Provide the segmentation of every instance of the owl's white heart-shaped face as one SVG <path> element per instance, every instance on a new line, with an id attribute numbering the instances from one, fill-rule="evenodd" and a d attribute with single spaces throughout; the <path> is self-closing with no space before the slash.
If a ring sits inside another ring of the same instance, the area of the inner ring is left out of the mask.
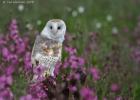
<path id="1" fill-rule="evenodd" d="M 59 42 L 63 42 L 65 33 L 66 31 L 66 26 L 64 21 L 59 19 L 53 19 L 49 21 L 48 21 L 45 27 L 41 33 L 41 35 L 46 36 L 48 38 L 59 41 Z"/>

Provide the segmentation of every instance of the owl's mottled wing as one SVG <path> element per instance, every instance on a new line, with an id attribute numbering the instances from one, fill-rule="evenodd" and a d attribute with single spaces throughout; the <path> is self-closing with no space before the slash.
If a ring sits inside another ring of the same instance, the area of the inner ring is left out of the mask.
<path id="1" fill-rule="evenodd" d="M 35 40 L 35 41 L 32 51 L 31 59 L 33 66 L 36 66 L 37 61 L 36 60 L 38 59 L 35 59 L 36 54 L 39 52 L 41 52 L 41 45 L 43 42 L 40 36 L 38 35 Z"/>

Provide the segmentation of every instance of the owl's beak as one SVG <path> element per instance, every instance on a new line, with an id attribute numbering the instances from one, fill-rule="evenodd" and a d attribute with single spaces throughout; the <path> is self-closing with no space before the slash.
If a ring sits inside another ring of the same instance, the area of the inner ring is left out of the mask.
<path id="1" fill-rule="evenodd" d="M 52 33 L 55 34 L 59 31 L 57 30 L 52 30 Z"/>

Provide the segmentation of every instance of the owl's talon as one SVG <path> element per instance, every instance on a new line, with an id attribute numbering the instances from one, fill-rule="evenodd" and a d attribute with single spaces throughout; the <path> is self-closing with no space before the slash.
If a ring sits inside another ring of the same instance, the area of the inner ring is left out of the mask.
<path id="1" fill-rule="evenodd" d="M 37 67 L 39 65 L 39 61 L 37 60 L 35 60 L 36 64 Z"/>

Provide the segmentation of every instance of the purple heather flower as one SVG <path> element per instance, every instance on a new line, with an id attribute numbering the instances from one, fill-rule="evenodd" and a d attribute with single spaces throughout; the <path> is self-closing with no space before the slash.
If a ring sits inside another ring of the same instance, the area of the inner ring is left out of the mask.
<path id="1" fill-rule="evenodd" d="M 2 97 L 0 97 L 0 100 L 6 100 Z"/>
<path id="2" fill-rule="evenodd" d="M 135 61 L 139 63 L 140 61 L 140 48 L 134 48 L 132 51 L 132 57 Z"/>
<path id="3" fill-rule="evenodd" d="M 24 58 L 25 63 L 26 62 L 30 62 L 31 60 L 31 53 L 30 52 L 26 52 Z"/>
<path id="4" fill-rule="evenodd" d="M 12 77 L 13 76 L 8 76 L 4 75 L 0 77 L 0 81 L 1 85 L 0 84 L 0 89 L 5 87 L 7 85 L 12 85 L 13 80 Z"/>
<path id="5" fill-rule="evenodd" d="M 78 68 L 78 63 L 75 61 L 71 61 L 71 68 L 75 68 L 74 69 Z"/>
<path id="6" fill-rule="evenodd" d="M 65 35 L 65 38 L 66 42 L 69 42 L 73 40 L 76 36 L 68 33 Z"/>
<path id="7" fill-rule="evenodd" d="M 5 47 L 3 48 L 2 49 L 2 54 L 4 58 L 8 58 L 9 54 L 9 50 Z"/>
<path id="8" fill-rule="evenodd" d="M 10 54 L 9 56 L 12 64 L 15 65 L 19 64 L 18 63 L 18 56 L 15 54 Z"/>
<path id="9" fill-rule="evenodd" d="M 16 44 L 17 42 L 17 40 L 19 37 L 17 33 L 12 33 L 11 35 L 10 33 L 10 37 Z"/>
<path id="10" fill-rule="evenodd" d="M 40 75 L 45 71 L 45 67 L 40 65 L 38 66 L 36 66 L 33 70 L 34 74 L 39 75 Z"/>
<path id="11" fill-rule="evenodd" d="M 5 88 L 5 83 L 6 85 L 5 81 L 6 83 L 6 76 L 4 75 L 2 76 L 0 76 L 0 81 L 1 85 L 0 86 L 0 90 L 4 88 Z"/>
<path id="12" fill-rule="evenodd" d="M 68 61 L 72 69 L 73 68 L 78 68 L 78 67 L 83 65 L 84 63 L 84 59 L 76 56 L 75 55 L 71 55 L 68 60 L 67 63 Z"/>
<path id="13" fill-rule="evenodd" d="M 23 39 L 25 46 L 29 45 L 29 38 L 27 37 L 23 37 Z"/>
<path id="14" fill-rule="evenodd" d="M 120 96 L 118 96 L 114 99 L 117 100 L 122 100 L 124 99 Z"/>
<path id="15" fill-rule="evenodd" d="M 9 88 L 6 88 L 2 91 L 0 91 L 0 97 L 1 97 L 5 100 L 13 100 L 14 97 L 13 94 Z"/>
<path id="16" fill-rule="evenodd" d="M 116 92 L 119 91 L 120 88 L 118 84 L 116 83 L 111 84 L 111 88 L 110 86 L 112 92 Z"/>
<path id="17" fill-rule="evenodd" d="M 26 52 L 24 58 L 24 67 L 26 71 L 31 69 L 32 68 L 31 57 L 31 53 L 30 52 Z"/>
<path id="18" fill-rule="evenodd" d="M 85 64 L 85 60 L 81 57 L 78 57 L 78 62 L 79 66 L 81 66 Z"/>
<path id="19" fill-rule="evenodd" d="M 8 85 L 12 85 L 13 81 L 13 80 L 12 76 L 7 76 L 6 81 L 6 82 Z"/>
<path id="20" fill-rule="evenodd" d="M 80 90 L 80 93 L 83 99 L 86 100 L 98 100 L 97 97 L 97 95 L 96 97 L 94 93 L 91 89 L 84 87 Z"/>
<path id="21" fill-rule="evenodd" d="M 46 98 L 47 96 L 46 92 L 44 91 L 42 87 L 42 83 L 41 82 L 37 82 L 33 84 L 30 84 L 29 91 L 29 92 L 33 97 L 38 98 L 39 98 L 39 100 L 42 98 Z"/>
<path id="22" fill-rule="evenodd" d="M 26 62 L 24 66 L 24 68 L 27 72 L 31 70 L 32 70 L 32 63 L 30 62 Z"/>
<path id="23" fill-rule="evenodd" d="M 94 80 L 96 81 L 100 79 L 100 74 L 99 69 L 98 69 L 95 67 L 94 67 L 90 69 L 90 71 Z"/>
<path id="24" fill-rule="evenodd" d="M 130 32 L 129 31 L 128 27 L 124 27 L 123 31 L 126 33 Z"/>
<path id="25" fill-rule="evenodd" d="M 31 94 L 27 94 L 26 96 L 23 96 L 20 98 L 20 100 L 35 100 L 35 99 L 33 99 L 32 95 Z M 36 99 L 37 100 L 37 99 Z M 39 99 L 38 100 L 39 100 Z"/>
<path id="26" fill-rule="evenodd" d="M 81 76 L 77 73 L 71 72 L 73 73 L 69 73 L 71 74 L 67 77 L 68 80 L 73 79 L 75 79 L 79 81 L 80 77 Z"/>
<path id="27" fill-rule="evenodd" d="M 67 58 L 64 60 L 63 67 L 64 68 L 66 68 L 70 66 Z"/>
<path id="28" fill-rule="evenodd" d="M 69 60 L 69 62 L 76 61 L 78 61 L 78 57 L 75 55 L 70 55 Z"/>
<path id="29" fill-rule="evenodd" d="M 103 97 L 103 100 L 107 100 L 107 98 L 105 97 Z"/>
<path id="30" fill-rule="evenodd" d="M 84 87 L 80 90 L 80 93 L 82 97 L 85 97 L 93 95 L 93 91 L 91 89 Z"/>
<path id="31" fill-rule="evenodd" d="M 6 75 L 10 75 L 13 74 L 14 70 L 15 72 L 15 68 L 14 65 L 11 65 L 7 67 L 5 71 Z"/>
<path id="32" fill-rule="evenodd" d="M 19 37 L 18 33 L 18 29 L 16 20 L 12 20 L 12 21 L 9 28 L 10 32 L 10 36 L 16 44 L 16 48 L 18 53 L 21 53 L 25 51 L 25 45 L 23 40 L 21 40 L 23 39 Z"/>
<path id="33" fill-rule="evenodd" d="M 77 52 L 75 48 L 69 47 L 65 46 L 67 47 L 64 47 L 65 51 L 66 51 L 71 55 L 75 54 Z"/>
<path id="34" fill-rule="evenodd" d="M 33 70 L 33 72 L 36 76 L 37 74 L 37 82 L 40 82 L 44 80 L 45 78 L 44 73 L 46 69 L 46 67 L 40 65 L 36 66 Z"/>
<path id="35" fill-rule="evenodd" d="M 74 78 L 78 80 L 80 79 L 80 74 L 76 73 L 75 75 L 74 73 Z"/>
<path id="36" fill-rule="evenodd" d="M 73 92 L 77 91 L 77 87 L 75 86 L 69 86 L 69 90 L 72 92 Z"/>
<path id="37" fill-rule="evenodd" d="M 0 37 L 0 45 L 3 45 L 7 43 L 3 38 L 4 37 Z"/>
<path id="38" fill-rule="evenodd" d="M 18 28 L 16 19 L 13 19 L 10 24 L 9 30 L 10 32 L 10 34 L 17 34 L 18 32 Z"/>
<path id="39" fill-rule="evenodd" d="M 25 44 L 24 44 L 23 40 L 20 39 L 16 41 L 17 43 L 16 47 L 17 51 L 19 54 L 24 52 L 26 48 Z"/>

